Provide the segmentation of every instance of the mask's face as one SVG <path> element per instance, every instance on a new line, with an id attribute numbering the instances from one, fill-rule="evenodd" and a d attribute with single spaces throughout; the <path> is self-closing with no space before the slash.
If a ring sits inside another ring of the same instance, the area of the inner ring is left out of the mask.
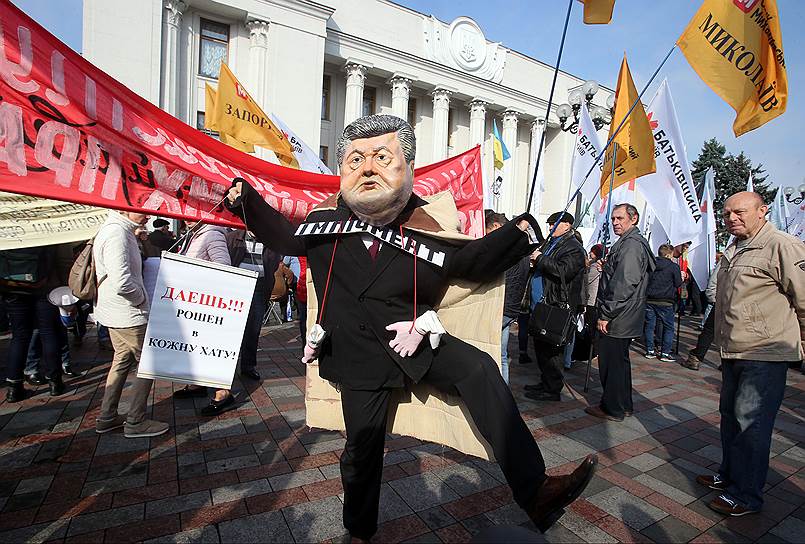
<path id="1" fill-rule="evenodd" d="M 382 135 L 353 141 L 347 147 L 341 167 L 340 190 L 346 203 L 359 219 L 373 225 L 379 226 L 387 224 L 394 220 L 406 205 L 412 193 L 413 185 L 413 163 L 407 163 L 395 132 Z"/>

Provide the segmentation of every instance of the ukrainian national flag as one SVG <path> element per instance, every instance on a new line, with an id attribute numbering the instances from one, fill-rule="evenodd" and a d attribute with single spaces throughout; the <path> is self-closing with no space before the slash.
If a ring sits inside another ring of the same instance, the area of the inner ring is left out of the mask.
<path id="1" fill-rule="evenodd" d="M 494 166 L 498 169 L 503 169 L 504 161 L 510 158 L 510 154 L 502 140 L 495 121 L 493 119 L 493 138 L 494 160 Z"/>

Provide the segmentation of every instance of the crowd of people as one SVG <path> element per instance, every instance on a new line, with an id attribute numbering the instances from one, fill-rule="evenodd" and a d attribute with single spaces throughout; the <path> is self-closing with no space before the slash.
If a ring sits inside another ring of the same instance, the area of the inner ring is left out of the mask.
<path id="1" fill-rule="evenodd" d="M 589 359 L 596 357 L 603 391 L 599 403 L 584 410 L 592 416 L 616 422 L 633 415 L 630 345 L 636 338 L 643 342 L 645 358 L 673 364 L 674 317 L 690 305 L 692 317 L 704 313 L 696 345 L 679 364 L 690 370 L 698 370 L 714 342 L 719 346 L 723 381 L 720 406 L 723 459 L 717 475 L 700 475 L 697 482 L 721 493 L 709 506 L 725 515 L 739 516 L 761 510 L 774 420 L 781 404 L 788 369 L 805 371 L 802 351 L 805 340 L 805 245 L 778 230 L 765 219 L 768 208 L 757 193 L 741 192 L 725 200 L 724 221 L 735 241 L 723 254 L 719 252 L 704 295 L 706 304 L 694 303 L 701 295 L 693 277 L 679 267 L 685 246 L 660 245 L 656 258 L 638 228 L 639 211 L 630 204 L 615 205 L 611 215 L 612 227 L 618 239 L 606 253 L 601 245 L 593 245 L 585 260 L 579 236 L 572 228 L 575 219 L 566 212 L 555 212 L 547 221 L 551 237 L 542 250 L 532 253 L 527 293 L 522 286 L 518 264 L 507 272 L 507 301 L 511 292 L 530 302 L 522 311 L 539 312 L 538 303 L 575 308 L 575 316 L 581 317 L 574 339 Z M 562 347 L 544 343 L 536 331 L 531 330 L 541 383 L 525 385 L 527 398 L 537 401 L 560 401 L 563 385 Z M 501 223 L 498 214 L 487 212 L 487 227 Z M 532 360 L 521 346 L 520 363 L 528 364 Z M 511 324 L 504 311 L 504 328 Z"/>
<path id="2" fill-rule="evenodd" d="M 168 221 L 158 217 L 147 230 L 148 215 L 112 210 L 91 243 L 98 297 L 89 302 L 52 294 L 64 284 L 79 247 L 49 246 L 0 252 L 2 300 L 12 334 L 7 367 L 7 402 L 19 402 L 28 395 L 23 382 L 47 383 L 50 396 L 65 393 L 64 376 L 78 376 L 70 361 L 69 333 L 80 342 L 91 310 L 100 343 L 109 342 L 113 351 L 95 431 L 103 434 L 122 427 L 125 437 L 152 437 L 168 432 L 168 423 L 146 419 L 152 380 L 134 377 L 127 414 L 118 411 L 125 382 L 140 360 L 149 314 L 149 297 L 143 274 L 144 262 L 168 250 L 224 265 L 252 269 L 259 273 L 240 351 L 240 375 L 258 382 L 257 345 L 268 311 L 294 291 L 302 341 L 306 341 L 306 273 L 310 265 L 319 301 L 328 301 L 327 320 L 321 308 L 315 325 L 327 340 L 308 344 L 320 360 L 320 376 L 339 385 L 347 438 L 340 465 L 345 489 L 344 524 L 355 538 L 367 540 L 376 532 L 384 439 L 392 389 L 421 381 L 463 400 L 479 431 L 491 446 L 518 503 L 542 531 L 550 526 L 590 481 L 598 460 L 591 454 L 569 476 L 547 476 L 538 446 L 522 420 L 509 387 L 511 331 L 517 327 L 519 364 L 533 363 L 527 349 L 532 341 L 540 382 L 525 385 L 525 397 L 535 402 L 561 402 L 565 372 L 575 361 L 596 359 L 603 393 L 584 411 L 597 418 L 618 423 L 634 415 L 630 353 L 633 341 L 640 338 L 646 358 L 674 364 L 674 318 L 686 305 L 704 316 L 696 348 L 678 362 L 688 370 L 699 370 L 713 342 L 719 347 L 722 366 L 721 415 L 722 462 L 717 475 L 700 475 L 698 482 L 721 493 L 709 505 L 722 514 L 736 516 L 760 511 L 774 420 L 782 401 L 787 369 L 801 366 L 805 336 L 805 245 L 766 222 L 767 207 L 756 193 L 742 192 L 727 198 L 723 210 L 726 227 L 735 239 L 720 257 L 703 296 L 683 265 L 684 248 L 661 244 L 656 256 L 638 227 L 639 211 L 631 204 L 615 204 L 609 217 L 616 239 L 610 248 L 598 243 L 586 251 L 574 217 L 564 210 L 547 217 L 547 237 L 528 213 L 510 221 L 502 214 L 486 211 L 486 237 L 455 246 L 431 213 L 434 204 L 411 194 L 415 139 L 408 123 L 390 116 L 372 116 L 355 121 L 346 130 L 337 150 L 342 168 L 341 192 L 311 213 L 319 221 L 338 221 L 354 215 L 371 224 L 410 228 L 447 256 L 444 271 L 412 258 L 369 235 L 346 236 L 338 253 L 338 237 L 296 237 L 289 222 L 242 180 L 235 180 L 226 206 L 235 214 L 252 218 L 253 234 L 189 221 L 180 237 L 172 235 Z M 445 332 L 433 310 L 455 278 L 486 283 L 505 273 L 500 370 L 486 353 Z M 232 391 L 188 385 L 173 392 L 176 398 L 209 398 L 199 415 L 213 417 L 237 405 Z M 280 311 L 280 322 L 293 313 L 289 307 Z M 382 340 L 381 329 L 394 336 L 390 343 Z"/>
<path id="3" fill-rule="evenodd" d="M 0 251 L 0 267 L 4 275 L 0 282 L 0 330 L 11 333 L 6 373 L 6 401 L 14 403 L 29 397 L 32 393 L 23 383 L 35 386 L 48 384 L 49 395 L 58 396 L 65 392 L 64 378 L 76 378 L 84 375 L 88 369 L 76 370 L 71 359 L 71 345 L 82 345 L 90 318 L 95 323 L 98 349 L 113 352 L 100 413 L 96 423 L 97 433 L 106 433 L 122 427 L 126 437 L 151 437 L 167 432 L 168 424 L 145 419 L 152 380 L 135 378 L 130 391 L 131 398 L 127 415 L 118 414 L 118 405 L 129 374 L 136 371 L 144 342 L 150 304 L 144 276 L 145 263 L 149 259 L 158 259 L 163 251 L 174 251 L 194 258 L 255 270 L 259 273 L 240 352 L 239 364 L 241 377 L 256 381 L 261 379 L 257 366 L 258 341 L 270 301 L 287 302 L 296 293 L 304 301 L 304 280 L 300 284 L 278 255 L 266 248 L 255 252 L 255 241 L 251 238 L 252 249 L 247 251 L 246 232 L 194 222 L 183 223 L 178 238 L 170 229 L 170 223 L 162 218 L 153 219 L 149 233 L 146 214 L 110 210 L 105 222 L 91 241 L 92 260 L 97 280 L 97 297 L 93 300 L 78 300 L 67 286 L 70 269 L 86 243 L 69 243 L 14 250 Z M 175 398 L 210 397 L 209 404 L 199 411 L 201 416 L 213 417 L 235 406 L 235 396 L 225 388 L 209 393 L 205 387 L 187 386 L 175 391 Z M 266 283 L 264 270 L 276 270 Z"/>

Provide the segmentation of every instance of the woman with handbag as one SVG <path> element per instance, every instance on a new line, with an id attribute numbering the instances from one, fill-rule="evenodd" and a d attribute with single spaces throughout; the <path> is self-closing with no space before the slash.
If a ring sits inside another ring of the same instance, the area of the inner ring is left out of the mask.
<path id="1" fill-rule="evenodd" d="M 555 212 L 547 220 L 551 236 L 542 250 L 535 252 L 534 265 L 528 287 L 530 291 L 531 313 L 529 332 L 534 339 L 534 347 L 541 374 L 541 383 L 525 386 L 527 398 L 539 401 L 559 401 L 564 382 L 563 374 L 564 348 L 572 337 L 582 303 L 581 293 L 585 266 L 585 251 L 575 236 L 573 228 L 574 217 L 566 212 Z"/>

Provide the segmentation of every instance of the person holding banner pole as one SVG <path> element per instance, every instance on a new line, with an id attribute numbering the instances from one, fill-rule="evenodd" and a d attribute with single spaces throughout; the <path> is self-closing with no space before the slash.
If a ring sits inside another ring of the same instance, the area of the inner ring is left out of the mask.
<path id="1" fill-rule="evenodd" d="M 110 210 L 106 221 L 101 227 L 94 240 L 93 255 L 98 283 L 97 303 L 94 312 L 96 320 L 108 328 L 114 354 L 108 374 L 99 416 L 96 421 L 96 433 L 103 434 L 124 426 L 124 437 L 137 438 L 157 436 L 166 433 L 169 427 L 166 423 L 146 419 L 147 405 L 153 380 L 134 377 L 128 414 L 124 416 L 118 413 L 118 406 L 129 372 L 136 369 L 139 362 L 144 342 L 149 312 L 149 301 L 142 274 L 143 267 L 142 258 L 134 231 L 146 223 L 148 216 L 141 213 Z"/>
<path id="2" fill-rule="evenodd" d="M 231 266 L 231 260 L 226 238 L 226 232 L 224 228 L 206 224 L 199 225 L 200 221 L 186 221 L 189 230 L 186 238 L 183 242 L 179 253 L 191 257 L 224 265 Z M 235 402 L 234 396 L 228 389 L 217 389 L 208 405 L 201 410 L 201 416 L 212 417 L 231 409 Z M 199 397 L 205 397 L 207 393 L 206 387 L 194 385 L 186 385 L 185 387 L 174 392 L 173 396 L 177 399 Z"/>

